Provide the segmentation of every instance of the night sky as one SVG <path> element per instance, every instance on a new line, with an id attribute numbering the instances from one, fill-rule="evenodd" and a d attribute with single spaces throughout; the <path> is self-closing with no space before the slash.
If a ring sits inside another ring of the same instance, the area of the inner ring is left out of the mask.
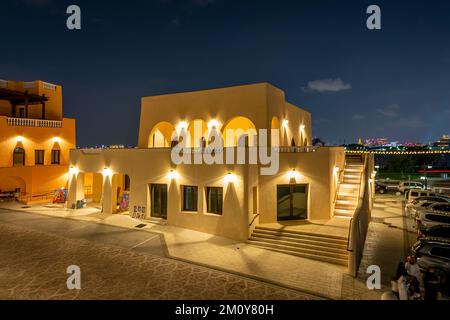
<path id="1" fill-rule="evenodd" d="M 137 144 L 141 96 L 194 90 L 258 82 L 269 82 L 284 90 L 289 101 L 313 113 L 313 134 L 331 143 L 357 142 L 357 138 L 386 137 L 391 140 L 429 142 L 450 131 L 450 1 L 325 1 L 173 0 L 84 1 L 70 0 L 0 0 L 0 79 L 29 81 L 38 79 L 63 85 L 64 116 L 77 118 L 77 145 L 82 146 L 117 144 Z M 71 31 L 66 28 L 66 7 L 71 4 L 80 5 L 82 13 L 82 31 Z M 382 30 L 371 31 L 366 28 L 366 7 L 377 3 L 382 9 Z"/>

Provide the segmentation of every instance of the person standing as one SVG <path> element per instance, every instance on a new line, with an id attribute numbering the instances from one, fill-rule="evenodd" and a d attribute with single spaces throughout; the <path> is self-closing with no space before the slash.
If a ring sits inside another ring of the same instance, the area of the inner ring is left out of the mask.
<path id="1" fill-rule="evenodd" d="M 424 296 L 424 300 L 437 300 L 439 290 L 440 280 L 433 267 L 428 267 L 426 272 L 425 273 L 423 278 L 424 284 L 425 293 Z"/>

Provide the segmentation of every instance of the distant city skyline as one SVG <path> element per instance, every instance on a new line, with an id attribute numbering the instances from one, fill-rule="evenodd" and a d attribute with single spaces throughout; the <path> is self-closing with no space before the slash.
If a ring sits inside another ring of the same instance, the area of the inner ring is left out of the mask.
<path id="1" fill-rule="evenodd" d="M 77 145 L 137 145 L 141 97 L 166 93 L 190 91 L 266 81 L 285 90 L 287 100 L 311 112 L 313 121 L 313 135 L 333 144 L 354 143 L 361 137 L 385 137 L 390 140 L 427 142 L 434 141 L 447 132 L 450 118 L 450 45 L 447 40 L 450 33 L 450 1 L 378 1 L 382 14 L 382 30 L 367 30 L 366 23 L 368 1 L 258 1 L 216 0 L 203 1 L 189 0 L 137 0 L 128 2 L 76 1 L 82 11 L 82 31 L 70 31 L 65 27 L 67 6 L 73 3 L 65 0 L 7 0 L 0 3 L 0 28 L 9 31 L 14 24 L 14 32 L 2 33 L 4 46 L 0 52 L 0 79 L 30 81 L 39 79 L 62 85 L 65 115 L 77 119 Z"/>

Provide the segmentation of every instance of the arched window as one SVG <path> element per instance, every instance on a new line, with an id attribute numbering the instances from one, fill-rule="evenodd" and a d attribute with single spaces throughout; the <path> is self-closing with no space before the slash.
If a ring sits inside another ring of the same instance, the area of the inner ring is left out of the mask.
<path id="1" fill-rule="evenodd" d="M 24 166 L 25 164 L 25 151 L 23 148 L 17 147 L 14 149 L 13 158 L 13 166 Z"/>

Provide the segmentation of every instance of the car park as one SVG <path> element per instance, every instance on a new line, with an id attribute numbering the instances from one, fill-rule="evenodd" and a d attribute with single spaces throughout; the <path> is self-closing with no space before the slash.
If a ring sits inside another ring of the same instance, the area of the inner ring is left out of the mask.
<path id="1" fill-rule="evenodd" d="M 426 208 L 434 203 L 450 203 L 450 198 L 448 197 L 436 196 L 421 196 L 423 197 L 419 197 L 412 200 L 408 200 L 405 205 L 405 212 L 408 214 L 415 214 L 416 210 L 422 208 Z"/>

